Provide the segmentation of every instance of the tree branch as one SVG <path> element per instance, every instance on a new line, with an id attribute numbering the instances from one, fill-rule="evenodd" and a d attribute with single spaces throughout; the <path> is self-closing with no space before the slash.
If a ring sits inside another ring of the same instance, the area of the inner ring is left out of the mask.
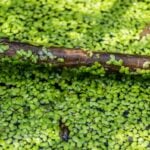
<path id="1" fill-rule="evenodd" d="M 1 58 L 6 56 L 11 57 L 12 57 L 16 56 L 18 52 L 23 50 L 26 52 L 32 52 L 32 55 L 36 56 L 37 60 L 37 63 L 49 63 L 55 66 L 62 67 L 71 67 L 86 66 L 90 66 L 94 64 L 96 62 L 100 63 L 105 69 L 105 70 L 118 71 L 120 70 L 121 66 L 127 67 L 131 71 L 135 71 L 138 69 L 150 70 L 150 56 L 134 55 L 124 54 L 104 52 L 97 52 L 85 51 L 77 49 L 54 48 L 44 48 L 39 46 L 35 46 L 24 43 L 16 42 L 11 42 L 7 39 L 3 39 L 2 41 L 1 39 L 1 44 L 9 46 L 7 50 L 3 52 L 0 53 Z"/>

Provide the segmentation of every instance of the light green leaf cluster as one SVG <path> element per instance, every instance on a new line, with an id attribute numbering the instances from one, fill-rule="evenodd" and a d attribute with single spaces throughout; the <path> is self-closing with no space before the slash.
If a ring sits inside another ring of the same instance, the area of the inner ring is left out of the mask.
<path id="1" fill-rule="evenodd" d="M 114 55 L 110 55 L 110 60 L 105 63 L 109 65 L 122 66 L 123 62 L 123 60 L 119 59 L 121 60 L 116 60 L 115 56 Z"/>
<path id="2" fill-rule="evenodd" d="M 10 46 L 6 45 L 0 43 L 0 53 L 3 53 L 9 49 L 9 47 Z"/>

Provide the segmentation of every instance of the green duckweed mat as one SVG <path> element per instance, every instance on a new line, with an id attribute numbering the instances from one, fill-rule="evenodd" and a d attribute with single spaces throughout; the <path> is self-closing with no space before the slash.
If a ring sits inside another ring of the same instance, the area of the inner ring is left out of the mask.
<path id="1" fill-rule="evenodd" d="M 104 75 L 93 69 L 85 71 L 81 69 L 71 69 L 49 68 L 45 66 L 37 65 L 32 65 L 28 63 L 24 63 L 20 64 L 16 62 L 4 62 L 0 64 L 0 150 L 150 150 L 150 80 L 149 76 L 145 77 L 139 76 L 114 74 L 106 74 Z M 150 23 L 150 0 L 52 0 L 0 0 L 0 36 L 10 38 L 10 40 L 17 40 L 30 43 L 34 45 L 50 46 L 72 48 L 78 48 L 96 51 L 106 51 L 146 55 L 150 55 L 150 35 L 140 39 L 140 34 L 145 27 Z M 60 119 L 66 127 L 69 132 L 65 135 L 62 130 L 60 123 Z"/>
<path id="2" fill-rule="evenodd" d="M 139 40 L 141 38 L 139 36 L 145 26 L 150 23 L 150 4 L 149 0 L 58 0 L 14 0 L 0 0 L 0 30 L 1 36 L 6 36 L 13 40 L 16 39 L 34 44 L 35 45 L 55 46 L 62 47 L 74 48 L 79 47 L 83 49 L 107 51 L 127 53 L 133 53 L 150 55 L 150 51 L 149 50 L 150 46 L 149 37 Z"/>

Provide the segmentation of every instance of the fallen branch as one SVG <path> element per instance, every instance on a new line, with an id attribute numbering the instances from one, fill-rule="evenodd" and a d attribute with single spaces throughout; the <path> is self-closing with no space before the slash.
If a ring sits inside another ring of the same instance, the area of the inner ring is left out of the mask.
<path id="1" fill-rule="evenodd" d="M 123 66 L 127 68 L 131 71 L 135 71 L 138 69 L 150 70 L 150 56 L 132 55 L 107 52 L 96 52 L 86 51 L 75 49 L 55 48 L 44 48 L 39 46 L 35 46 L 24 43 L 16 42 L 11 42 L 5 39 L 3 39 L 2 41 L 1 39 L 1 44 L 6 45 L 8 45 L 8 49 L 3 52 L 0 53 L 0 57 L 2 58 L 6 56 L 9 57 L 13 57 L 19 54 L 20 55 L 21 51 L 24 55 L 24 51 L 29 58 L 32 55 L 36 56 L 37 61 L 35 62 L 40 63 L 49 63 L 56 66 L 67 67 L 87 66 L 91 66 L 92 65 L 96 62 L 100 63 L 104 68 L 105 70 L 118 71 Z"/>

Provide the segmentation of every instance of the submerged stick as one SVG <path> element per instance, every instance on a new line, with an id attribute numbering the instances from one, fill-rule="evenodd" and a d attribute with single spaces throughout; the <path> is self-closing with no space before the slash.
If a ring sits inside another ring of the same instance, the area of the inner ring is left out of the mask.
<path id="1" fill-rule="evenodd" d="M 104 67 L 105 70 L 118 71 L 120 70 L 121 66 L 123 66 L 129 69 L 129 71 L 135 71 L 138 69 L 150 70 L 150 56 L 135 55 L 125 54 L 106 52 L 95 52 L 87 51 L 76 49 L 55 48 L 45 48 L 38 46 L 34 46 L 29 44 L 17 42 L 11 42 L 5 39 L 4 38 L 1 42 L 4 46 L 8 46 L 6 50 L 4 51 L 0 51 L 0 57 L 2 58 L 6 56 L 9 57 L 14 57 L 17 55 L 21 56 L 30 57 L 33 55 L 36 59 L 37 64 L 38 63 L 49 63 L 55 66 L 62 67 L 71 67 L 86 66 L 90 66 L 94 64 L 96 62 L 100 63 L 102 67 Z M 25 61 L 24 57 L 20 57 Z"/>

